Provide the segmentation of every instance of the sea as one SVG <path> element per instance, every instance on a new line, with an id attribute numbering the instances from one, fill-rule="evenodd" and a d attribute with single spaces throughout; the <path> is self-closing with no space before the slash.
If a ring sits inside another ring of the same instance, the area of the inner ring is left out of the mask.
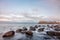
<path id="1" fill-rule="evenodd" d="M 52 37 L 48 35 L 44 35 L 46 34 L 45 30 L 44 32 L 37 32 L 37 30 L 32 32 L 35 33 L 32 35 L 35 35 L 31 38 L 26 37 L 26 35 L 24 34 L 16 33 L 14 37 L 10 38 L 3 38 L 3 40 L 60 40 L 60 39 L 55 38 L 57 37 Z M 56 24 L 44 24 L 32 23 L 34 22 L 30 23 L 17 23 L 13 22 L 15 23 L 0 23 L 0 33 L 4 33 L 8 31 L 14 30 L 15 31 L 20 28 L 25 27 L 27 27 L 29 29 L 30 26 L 34 26 L 33 27 L 36 25 L 41 25 L 41 27 L 43 27 L 47 28 L 47 25 L 58 25 Z"/>

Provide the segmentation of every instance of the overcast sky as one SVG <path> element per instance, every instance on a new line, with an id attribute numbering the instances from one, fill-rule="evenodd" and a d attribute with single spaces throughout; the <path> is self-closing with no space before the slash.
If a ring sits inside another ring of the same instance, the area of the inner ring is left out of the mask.
<path id="1" fill-rule="evenodd" d="M 26 20 L 31 21 L 38 21 L 43 19 L 46 20 L 54 20 L 59 21 L 60 20 L 59 16 L 60 18 L 60 0 L 0 0 L 0 21 L 24 21 L 24 20 L 28 21 Z"/>

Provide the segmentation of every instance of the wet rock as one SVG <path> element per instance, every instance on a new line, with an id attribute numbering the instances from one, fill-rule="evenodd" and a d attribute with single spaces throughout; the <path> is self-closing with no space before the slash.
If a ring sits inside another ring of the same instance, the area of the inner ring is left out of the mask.
<path id="1" fill-rule="evenodd" d="M 55 25 L 51 25 L 50 28 L 53 28 L 54 26 Z"/>
<path id="2" fill-rule="evenodd" d="M 48 24 L 47 27 L 50 27 Z"/>
<path id="3" fill-rule="evenodd" d="M 29 30 L 25 27 L 23 27 L 23 30 L 25 31 Z"/>
<path id="4" fill-rule="evenodd" d="M 60 28 L 60 26 L 59 25 L 55 25 L 54 28 Z"/>
<path id="5" fill-rule="evenodd" d="M 8 31 L 10 32 L 6 32 L 2 37 L 10 37 L 14 36 L 15 32 L 13 31 Z"/>
<path id="6" fill-rule="evenodd" d="M 41 25 L 38 25 L 38 27 L 41 27 Z"/>
<path id="7" fill-rule="evenodd" d="M 22 29 L 18 29 L 17 28 L 16 33 L 21 33 L 22 31 Z"/>
<path id="8" fill-rule="evenodd" d="M 60 32 L 56 31 L 47 31 L 47 33 L 46 31 L 47 35 L 54 36 L 60 36 Z"/>
<path id="9" fill-rule="evenodd" d="M 36 28 L 31 26 L 29 30 L 34 31 L 36 30 Z"/>
<path id="10" fill-rule="evenodd" d="M 33 27 L 38 28 L 38 26 L 36 25 Z"/>
<path id="11" fill-rule="evenodd" d="M 60 36 L 57 36 L 58 39 L 60 39 Z"/>
<path id="12" fill-rule="evenodd" d="M 33 32 L 32 31 L 28 31 L 27 30 L 26 35 L 31 36 L 33 36 Z"/>
<path id="13" fill-rule="evenodd" d="M 28 31 L 24 34 L 26 34 L 26 40 L 32 40 L 33 36 L 33 32 L 32 31 Z"/>
<path id="14" fill-rule="evenodd" d="M 60 28 L 55 28 L 57 29 L 53 29 L 56 31 L 60 31 Z"/>
<path id="15" fill-rule="evenodd" d="M 18 29 L 17 28 L 16 33 L 22 33 L 22 34 L 26 33 L 26 30 L 22 29 Z"/>
<path id="16" fill-rule="evenodd" d="M 38 32 L 40 32 L 44 31 L 44 28 L 40 28 L 39 27 Z"/>

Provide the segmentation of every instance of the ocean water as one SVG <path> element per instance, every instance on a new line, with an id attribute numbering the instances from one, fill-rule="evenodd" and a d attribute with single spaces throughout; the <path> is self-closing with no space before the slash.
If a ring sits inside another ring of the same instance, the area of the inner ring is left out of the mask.
<path id="1" fill-rule="evenodd" d="M 6 23 L 1 24 L 0 22 L 0 34 L 2 32 L 11 31 L 9 30 L 14 30 L 24 27 L 30 28 L 28 27 L 33 26 L 34 27 L 36 25 L 41 25 L 41 27 L 44 27 L 45 26 L 46 28 L 47 24 L 43 24 L 31 23 L 21 23 L 23 24 L 19 23 L 10 23 L 6 24 L 8 23 L 4 24 Z M 57 24 L 53 24 L 53 25 L 55 25 Z M 52 24 L 48 24 L 51 25 L 52 25 Z"/>
<path id="2" fill-rule="evenodd" d="M 46 34 L 45 30 L 44 32 L 37 32 L 37 30 L 35 31 L 33 31 L 33 37 L 31 38 L 26 37 L 26 35 L 24 34 L 16 33 L 14 37 L 10 38 L 3 38 L 3 40 L 56 40 L 60 40 L 60 39 L 58 39 L 54 37 L 48 36 L 50 35 L 44 35 Z M 47 28 L 47 25 L 47 24 L 43 24 L 31 23 L 22 23 L 24 24 L 18 23 L 14 23 L 10 24 L 12 23 L 6 24 L 3 23 L 2 25 L 0 22 L 0 33 L 4 33 L 11 30 L 17 31 L 16 30 L 23 27 L 27 27 L 29 29 L 30 26 L 34 26 L 33 27 L 36 25 L 41 25 L 41 27 L 43 27 Z M 58 24 L 54 24 L 52 25 L 57 25 Z M 53 24 L 49 24 L 48 25 L 51 25 Z M 46 38 L 47 38 L 48 39 L 46 39 Z"/>

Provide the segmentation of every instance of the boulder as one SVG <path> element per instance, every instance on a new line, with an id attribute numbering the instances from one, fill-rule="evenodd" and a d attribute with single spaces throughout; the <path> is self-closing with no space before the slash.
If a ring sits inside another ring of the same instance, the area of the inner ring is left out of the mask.
<path id="1" fill-rule="evenodd" d="M 29 30 L 34 31 L 36 30 L 36 28 L 31 26 Z"/>
<path id="2" fill-rule="evenodd" d="M 36 25 L 33 27 L 38 28 L 38 26 Z"/>
<path id="3" fill-rule="evenodd" d="M 29 30 L 25 27 L 23 27 L 23 30 L 25 31 Z"/>
<path id="4" fill-rule="evenodd" d="M 59 25 L 55 25 L 54 28 L 60 28 L 60 26 Z"/>
<path id="5" fill-rule="evenodd" d="M 60 36 L 57 36 L 57 39 L 60 39 Z"/>
<path id="6" fill-rule="evenodd" d="M 47 25 L 47 27 L 50 27 L 50 25 Z"/>
<path id="7" fill-rule="evenodd" d="M 17 28 L 16 33 L 21 33 L 22 31 L 22 29 L 18 29 Z"/>
<path id="8" fill-rule="evenodd" d="M 8 31 L 10 32 L 6 32 L 2 37 L 10 37 L 14 36 L 15 32 L 13 31 Z"/>
<path id="9" fill-rule="evenodd" d="M 46 31 L 47 35 L 54 36 L 60 36 L 60 32 L 56 31 L 47 31 L 47 33 Z"/>
<path id="10" fill-rule="evenodd" d="M 22 29 L 18 29 L 17 28 L 16 33 L 22 33 L 22 34 L 26 33 L 26 30 Z"/>
<path id="11" fill-rule="evenodd" d="M 29 36 L 33 36 L 33 32 L 31 31 L 27 31 L 25 34 Z"/>
<path id="12" fill-rule="evenodd" d="M 60 31 L 60 28 L 55 28 L 54 30 L 56 31 Z"/>
<path id="13" fill-rule="evenodd" d="M 44 28 L 40 28 L 39 27 L 38 32 L 40 32 L 44 31 Z"/>

